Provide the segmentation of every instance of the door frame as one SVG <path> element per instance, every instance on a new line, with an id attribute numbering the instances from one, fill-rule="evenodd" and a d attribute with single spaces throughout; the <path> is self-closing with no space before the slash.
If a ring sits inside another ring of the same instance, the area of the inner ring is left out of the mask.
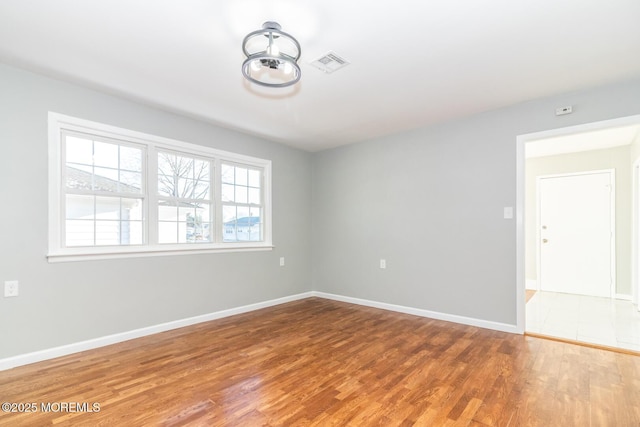
<path id="1" fill-rule="evenodd" d="M 631 270 L 632 303 L 636 304 L 636 308 L 640 311 L 640 157 L 634 161 L 632 168 L 632 228 L 632 254 Z"/>
<path id="2" fill-rule="evenodd" d="M 541 199 L 540 184 L 542 179 L 557 178 L 607 173 L 609 177 L 609 183 L 611 187 L 609 203 L 610 203 L 610 228 L 611 232 L 610 245 L 610 267 L 611 275 L 610 298 L 615 300 L 617 287 L 616 272 L 616 224 L 615 193 L 616 189 L 615 182 L 615 169 L 604 169 L 600 170 L 595 170 L 544 175 L 536 176 L 536 261 L 537 289 L 541 290 L 541 238 L 540 234 L 541 226 Z"/>
<path id="3" fill-rule="evenodd" d="M 557 136 L 564 136 L 581 132 L 604 129 L 614 127 L 640 124 L 640 114 L 625 117 L 582 124 L 560 128 L 523 134 L 516 136 L 516 263 L 516 332 L 524 335 L 526 318 L 525 311 L 525 288 L 525 234 L 524 230 L 525 224 L 525 216 L 524 212 L 526 191 L 525 186 L 525 147 L 526 143 L 545 138 Z M 640 300 L 640 288 L 637 293 Z"/>

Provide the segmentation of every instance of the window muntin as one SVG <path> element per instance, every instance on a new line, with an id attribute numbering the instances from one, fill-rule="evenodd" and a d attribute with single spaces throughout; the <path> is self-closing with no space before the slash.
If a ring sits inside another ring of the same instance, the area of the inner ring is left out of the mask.
<path id="1" fill-rule="evenodd" d="M 73 260 L 180 253 L 188 251 L 196 253 L 225 250 L 258 250 L 271 248 L 270 204 L 271 200 L 271 161 L 265 160 L 168 139 L 49 112 L 49 206 L 49 258 L 50 262 Z M 226 173 L 233 172 L 232 178 L 222 176 L 223 164 Z"/>
<path id="2" fill-rule="evenodd" d="M 144 148 L 119 141 L 83 134 L 63 132 L 61 136 L 64 167 L 64 240 L 66 247 L 129 245 L 140 245 L 144 243 L 143 187 L 142 183 Z"/>
<path id="3" fill-rule="evenodd" d="M 211 233 L 213 229 L 213 205 L 211 198 L 213 161 L 185 154 L 165 151 L 159 151 L 157 155 L 158 168 L 157 172 L 158 222 L 158 243 L 163 244 L 201 243 L 212 242 L 214 237 Z"/>
<path id="4" fill-rule="evenodd" d="M 221 191 L 223 226 L 223 241 L 228 242 L 251 242 L 263 240 L 262 185 L 262 173 L 260 169 L 223 162 L 221 166 Z"/>

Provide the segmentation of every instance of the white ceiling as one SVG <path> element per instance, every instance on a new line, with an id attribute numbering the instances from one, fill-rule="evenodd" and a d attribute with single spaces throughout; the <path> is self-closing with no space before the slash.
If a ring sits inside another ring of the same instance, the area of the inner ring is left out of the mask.
<path id="1" fill-rule="evenodd" d="M 419 0 L 360 2 L 340 0 L 179 0 L 0 0 L 0 61 L 93 87 L 176 112 L 310 151 L 347 144 L 573 90 L 640 77 L 640 0 L 457 0 Z M 302 43 L 302 81 L 291 89 L 270 89 L 252 86 L 241 77 L 242 37 L 273 19 Z M 331 50 L 351 62 L 350 66 L 327 75 L 308 64 Z"/>

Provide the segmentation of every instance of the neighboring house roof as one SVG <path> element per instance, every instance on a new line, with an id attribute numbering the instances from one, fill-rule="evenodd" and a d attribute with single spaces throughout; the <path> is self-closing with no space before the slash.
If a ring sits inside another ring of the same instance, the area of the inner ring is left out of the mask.
<path id="1" fill-rule="evenodd" d="M 224 223 L 224 225 L 233 226 L 253 226 L 260 223 L 260 217 L 241 217 Z"/>
<path id="2" fill-rule="evenodd" d="M 108 178 L 97 175 L 93 175 L 90 173 L 67 165 L 66 170 L 66 177 L 68 185 L 73 188 L 96 191 L 115 192 L 138 193 L 140 192 L 140 188 L 133 186 Z M 94 187 L 92 187 L 92 175 L 93 179 Z"/>

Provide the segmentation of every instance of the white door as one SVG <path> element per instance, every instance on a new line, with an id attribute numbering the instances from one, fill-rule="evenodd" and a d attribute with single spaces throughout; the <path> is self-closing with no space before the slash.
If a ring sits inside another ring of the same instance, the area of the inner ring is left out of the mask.
<path id="1" fill-rule="evenodd" d="M 613 186 L 613 171 L 597 171 L 589 173 L 544 177 L 538 178 L 540 228 L 539 233 L 539 274 L 541 290 L 606 297 L 612 297 L 614 255 L 613 246 L 613 216 L 612 212 Z"/>

